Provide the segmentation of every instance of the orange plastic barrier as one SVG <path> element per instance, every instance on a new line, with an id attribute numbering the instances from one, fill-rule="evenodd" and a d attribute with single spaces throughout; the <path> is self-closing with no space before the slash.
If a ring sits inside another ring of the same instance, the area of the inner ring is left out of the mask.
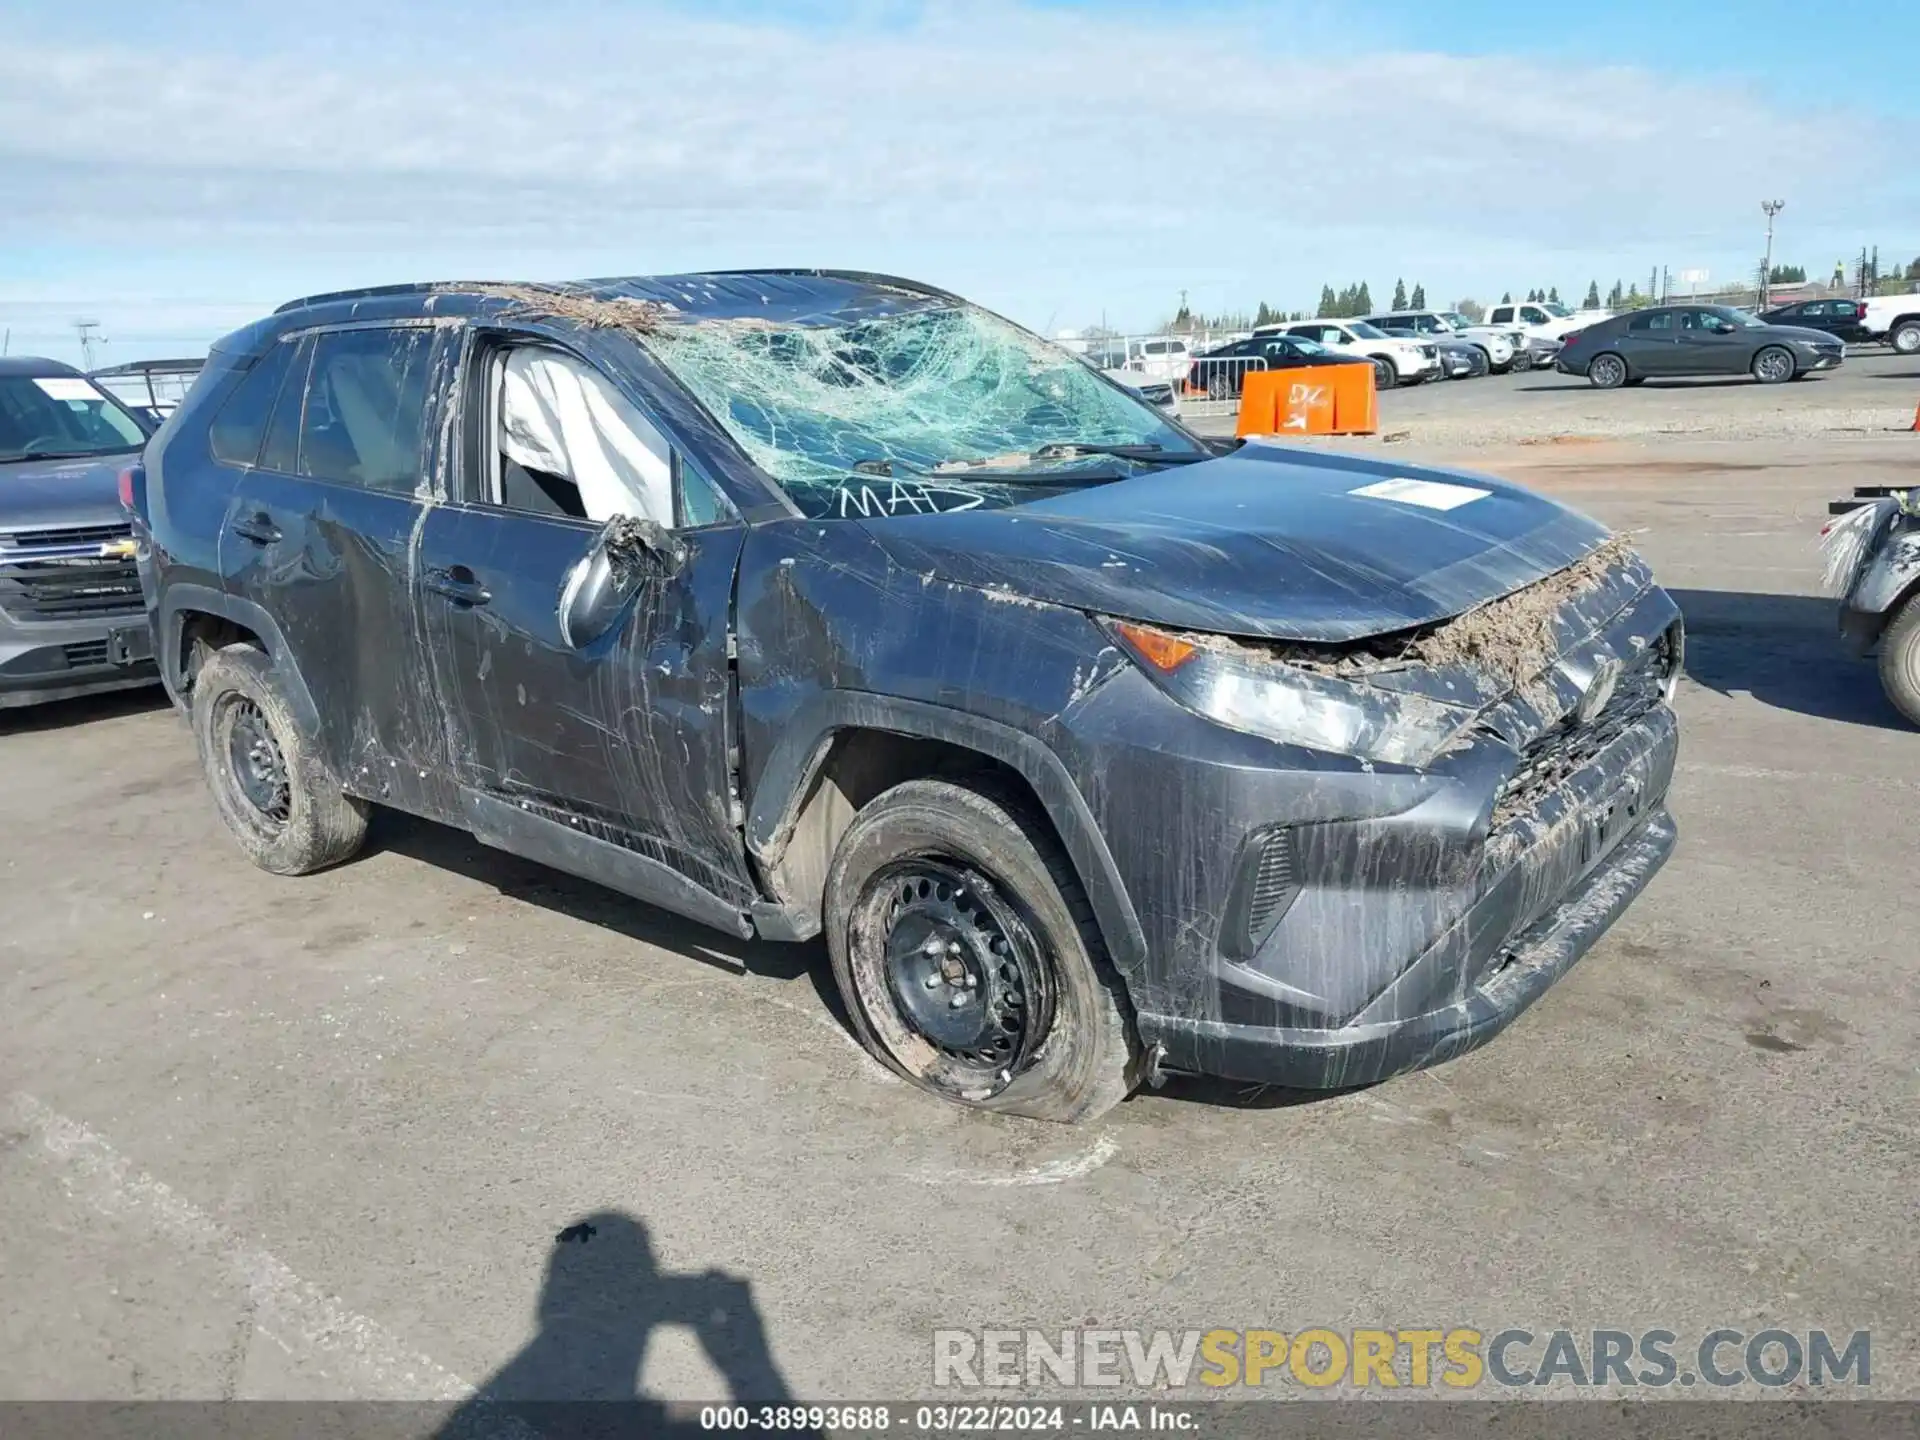
<path id="1" fill-rule="evenodd" d="M 1272 370 L 1253 370 L 1244 374 L 1236 434 L 1269 436 L 1372 433 L 1378 429 L 1375 377 L 1371 362 Z"/>

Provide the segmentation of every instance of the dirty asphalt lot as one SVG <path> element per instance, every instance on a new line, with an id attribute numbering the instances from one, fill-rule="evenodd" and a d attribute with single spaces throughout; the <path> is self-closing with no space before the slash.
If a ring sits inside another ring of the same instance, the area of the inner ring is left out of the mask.
<path id="1" fill-rule="evenodd" d="M 1328 1099 L 1177 1084 L 1076 1131 L 965 1114 L 920 1097 L 864 1059 L 834 1018 L 820 949 L 738 944 L 427 826 L 387 818 L 366 858 L 321 877 L 282 881 L 251 870 L 219 829 L 182 724 L 153 700 L 122 697 L 0 717 L 0 787 L 8 823 L 0 880 L 0 1397 L 452 1396 L 494 1374 L 533 1337 L 548 1258 L 561 1256 L 547 1301 L 576 1315 L 573 1389 L 682 1398 L 723 1396 L 728 1381 L 816 1398 L 926 1394 L 936 1326 L 1596 1327 L 1872 1329 L 1875 1393 L 1920 1395 L 1915 1313 L 1920 1092 L 1912 865 L 1920 735 L 1898 727 L 1869 667 L 1838 653 L 1811 543 L 1828 499 L 1854 480 L 1912 479 L 1920 435 L 1758 443 L 1652 442 L 1514 447 L 1454 457 L 1536 484 L 1633 531 L 1691 619 L 1678 856 L 1605 942 L 1495 1045 L 1439 1070 Z M 556 1231 L 598 1214 L 603 1244 L 555 1250 Z M 772 1369 L 755 1357 L 750 1309 L 764 1326 Z"/>

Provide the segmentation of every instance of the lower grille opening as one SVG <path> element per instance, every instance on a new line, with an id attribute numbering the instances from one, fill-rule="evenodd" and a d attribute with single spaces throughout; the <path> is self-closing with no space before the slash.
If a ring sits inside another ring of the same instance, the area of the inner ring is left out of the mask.
<path id="1" fill-rule="evenodd" d="M 108 642 L 104 640 L 71 644 L 62 647 L 67 667 L 76 669 L 104 665 L 109 661 Z"/>

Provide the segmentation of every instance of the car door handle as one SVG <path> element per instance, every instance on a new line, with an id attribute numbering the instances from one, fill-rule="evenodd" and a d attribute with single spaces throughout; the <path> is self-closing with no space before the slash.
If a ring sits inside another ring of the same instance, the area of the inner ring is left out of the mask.
<path id="1" fill-rule="evenodd" d="M 232 523 L 230 528 L 233 533 L 256 544 L 265 545 L 273 544 L 282 538 L 282 532 L 264 512 L 257 512 Z"/>
<path id="2" fill-rule="evenodd" d="M 464 565 L 455 566 L 427 570 L 423 583 L 426 589 L 446 597 L 459 605 L 471 607 L 487 605 L 491 594 L 481 585 L 472 571 Z"/>

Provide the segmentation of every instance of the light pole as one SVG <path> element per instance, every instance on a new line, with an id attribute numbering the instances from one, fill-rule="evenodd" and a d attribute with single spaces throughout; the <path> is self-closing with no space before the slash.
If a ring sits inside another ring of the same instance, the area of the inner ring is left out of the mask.
<path id="1" fill-rule="evenodd" d="M 1775 199 L 1762 202 L 1762 208 L 1767 218 L 1766 249 L 1759 286 L 1759 308 L 1767 308 L 1771 279 L 1771 250 L 1773 237 L 1774 219 L 1784 208 L 1784 200 Z"/>

